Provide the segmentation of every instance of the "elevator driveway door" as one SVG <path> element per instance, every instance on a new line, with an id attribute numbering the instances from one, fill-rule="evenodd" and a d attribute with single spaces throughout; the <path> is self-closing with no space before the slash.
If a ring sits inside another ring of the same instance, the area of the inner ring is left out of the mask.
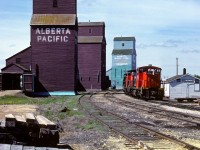
<path id="1" fill-rule="evenodd" d="M 21 74 L 2 74 L 2 90 L 21 90 L 20 82 L 21 82 L 20 78 Z"/>

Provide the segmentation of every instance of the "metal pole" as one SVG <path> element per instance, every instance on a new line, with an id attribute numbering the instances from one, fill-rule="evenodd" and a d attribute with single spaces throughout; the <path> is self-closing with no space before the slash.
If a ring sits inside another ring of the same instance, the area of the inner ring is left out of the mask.
<path id="1" fill-rule="evenodd" d="M 178 75 L 178 58 L 176 58 L 176 75 Z"/>

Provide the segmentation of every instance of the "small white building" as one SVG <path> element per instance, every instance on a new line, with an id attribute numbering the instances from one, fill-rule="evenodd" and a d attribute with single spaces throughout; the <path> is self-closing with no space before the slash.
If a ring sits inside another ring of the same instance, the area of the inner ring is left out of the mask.
<path id="1" fill-rule="evenodd" d="M 169 98 L 169 83 L 166 82 L 166 80 L 163 80 L 161 84 L 161 88 L 164 88 L 164 96 L 167 98 Z"/>
<path id="2" fill-rule="evenodd" d="M 193 76 L 193 75 L 188 74 L 184 74 L 182 75 L 178 75 L 170 78 L 166 80 L 165 89 L 165 96 L 169 95 L 169 99 L 186 98 L 200 98 L 200 79 Z"/>

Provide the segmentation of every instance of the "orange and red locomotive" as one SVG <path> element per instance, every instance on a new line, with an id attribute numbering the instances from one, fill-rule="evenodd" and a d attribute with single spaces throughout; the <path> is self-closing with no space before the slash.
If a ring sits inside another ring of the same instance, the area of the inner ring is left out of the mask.
<path id="1" fill-rule="evenodd" d="M 137 68 L 137 72 L 136 70 L 131 70 L 126 72 L 128 73 L 124 74 L 124 80 L 123 85 L 124 91 L 126 94 L 130 94 L 135 97 L 147 99 L 152 99 L 150 98 L 159 99 L 163 99 L 164 93 L 164 89 L 159 87 L 161 86 L 161 68 L 155 66 L 149 65 L 150 66 L 145 66 Z"/>

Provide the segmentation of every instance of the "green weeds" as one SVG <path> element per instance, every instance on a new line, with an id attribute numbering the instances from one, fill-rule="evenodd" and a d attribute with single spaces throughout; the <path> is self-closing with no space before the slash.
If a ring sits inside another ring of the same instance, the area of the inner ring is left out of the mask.
<path id="1" fill-rule="evenodd" d="M 5 105 L 20 104 L 32 104 L 33 103 L 31 99 L 27 97 L 25 97 L 19 96 L 21 97 L 17 96 L 2 96 L 4 97 L 0 97 L 0 105 Z"/>
<path id="2" fill-rule="evenodd" d="M 65 96 L 55 97 L 39 98 L 35 98 L 23 96 L 6 96 L 0 97 L 0 105 L 5 105 L 24 104 L 31 104 L 38 105 L 40 108 L 42 115 L 46 116 L 49 119 L 53 121 L 57 120 L 57 119 L 61 121 L 62 120 L 72 117 L 76 116 L 77 119 L 84 120 L 84 122 L 81 122 L 77 124 L 75 124 L 75 127 L 78 128 L 85 130 L 90 130 L 95 129 L 101 131 L 103 128 L 97 121 L 89 119 L 88 121 L 83 119 L 85 118 L 85 117 L 83 112 L 79 109 L 78 104 L 78 99 L 80 98 L 80 94 L 79 96 Z M 64 108 L 66 108 L 66 110 L 64 112 L 60 111 Z"/>

